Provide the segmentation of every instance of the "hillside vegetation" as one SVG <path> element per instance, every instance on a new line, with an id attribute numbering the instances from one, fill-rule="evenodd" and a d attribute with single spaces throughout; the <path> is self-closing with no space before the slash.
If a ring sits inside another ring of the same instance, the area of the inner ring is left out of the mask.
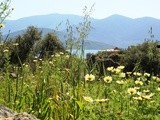
<path id="1" fill-rule="evenodd" d="M 19 113 L 23 113 L 24 111 L 35 116 L 41 120 L 118 120 L 131 120 L 135 119 L 142 120 L 158 120 L 160 117 L 160 79 L 159 75 L 160 57 L 160 53 L 157 47 L 158 43 L 151 40 L 148 40 L 143 43 L 136 46 L 130 46 L 125 50 L 121 50 L 108 52 L 104 51 L 95 55 L 89 54 L 85 60 L 84 57 L 84 45 L 91 28 L 90 17 L 90 12 L 87 12 L 85 7 L 85 12 L 84 20 L 77 29 L 78 38 L 73 37 L 72 28 L 68 23 L 67 32 L 67 36 L 66 47 L 63 46 L 55 33 L 49 33 L 42 37 L 40 32 L 37 27 L 32 26 L 28 27 L 25 33 L 9 40 L 4 40 L 1 36 L 0 51 L 0 103 Z M 78 57 L 71 54 L 73 48 L 76 48 L 81 51 L 81 55 Z M 0 28 L 3 29 L 3 23 Z M 0 20 L 3 21 L 0 15 Z M 3 4 L 1 5 L 3 9 Z"/>
<path id="2" fill-rule="evenodd" d="M 0 86 L 0 103 L 18 112 L 23 112 L 25 111 L 36 116 L 37 118 L 45 120 L 67 120 L 82 119 L 87 120 L 89 119 L 94 120 L 100 119 L 104 120 L 117 119 L 159 119 L 159 104 L 160 92 L 159 88 L 160 78 L 158 77 L 157 68 L 160 64 L 159 57 L 159 53 L 156 47 L 157 42 L 147 41 L 139 46 L 132 46 L 125 50 L 123 50 L 117 53 L 113 52 L 110 53 L 106 52 L 98 53 L 94 60 L 89 61 L 82 58 L 83 54 L 80 58 L 69 53 L 61 45 L 57 37 L 52 33 L 48 34 L 43 38 L 39 35 L 42 33 L 32 26 L 28 28 L 27 32 L 22 35 L 12 40 L 0 44 L 1 50 L 0 54 L 2 57 L 1 61 Z M 88 64 L 88 62 L 93 64 Z"/>

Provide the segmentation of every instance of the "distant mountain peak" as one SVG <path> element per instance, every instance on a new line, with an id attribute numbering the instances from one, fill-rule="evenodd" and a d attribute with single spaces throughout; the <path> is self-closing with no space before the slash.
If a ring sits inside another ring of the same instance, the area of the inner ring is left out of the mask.
<path id="1" fill-rule="evenodd" d="M 152 27 L 154 32 L 154 39 L 159 40 L 160 38 L 160 20 L 150 17 L 145 17 L 134 19 L 122 15 L 116 14 L 110 16 L 103 19 L 95 19 L 91 18 L 91 24 L 92 28 L 88 37 L 88 39 L 93 41 L 97 41 L 101 43 L 104 43 L 123 48 L 133 44 L 138 44 L 143 42 L 145 38 L 149 36 L 148 34 L 148 30 Z M 33 25 L 40 28 L 45 28 L 54 29 L 58 26 L 58 30 L 62 32 L 66 31 L 66 20 L 68 19 L 71 25 L 74 25 L 76 28 L 80 22 L 83 22 L 83 18 L 82 16 L 67 14 L 62 14 L 54 13 L 56 14 L 40 15 L 22 18 L 17 20 L 6 20 L 6 23 L 5 28 L 1 30 L 3 34 L 7 34 L 10 29 L 11 32 L 15 32 L 21 30 L 26 29 L 28 26 Z M 62 22 L 62 23 L 59 27 L 58 24 Z"/>
<path id="2" fill-rule="evenodd" d="M 153 21 L 151 20 L 156 21 L 160 21 L 160 19 L 155 18 L 146 16 L 146 17 L 137 18 L 134 20 L 147 20 L 150 21 L 148 20 Z"/>
<path id="3" fill-rule="evenodd" d="M 128 19 L 132 20 L 132 18 L 121 15 L 117 14 L 112 14 L 114 15 L 111 15 L 105 18 L 106 19 Z"/>

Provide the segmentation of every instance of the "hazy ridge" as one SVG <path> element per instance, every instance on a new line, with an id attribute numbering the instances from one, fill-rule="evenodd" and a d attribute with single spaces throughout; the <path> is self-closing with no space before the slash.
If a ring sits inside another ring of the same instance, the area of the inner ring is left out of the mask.
<path id="1" fill-rule="evenodd" d="M 125 48 L 130 45 L 138 44 L 143 42 L 145 38 L 149 38 L 149 31 L 152 26 L 152 32 L 154 35 L 154 40 L 159 40 L 160 38 L 160 20 L 155 18 L 147 17 L 140 18 L 134 19 L 119 15 L 113 15 L 102 19 L 91 19 L 91 23 L 93 29 L 91 30 L 89 35 L 88 38 L 88 42 L 89 40 L 88 46 L 94 46 L 93 49 L 100 48 L 105 48 L 105 45 L 109 47 L 114 46 Z M 50 14 L 48 15 L 43 15 L 27 17 L 16 20 L 7 20 L 5 21 L 6 27 L 2 30 L 3 34 L 7 34 L 10 29 L 11 34 L 12 32 L 11 36 L 17 35 L 19 33 L 16 31 L 20 31 L 26 29 L 28 26 L 33 25 L 39 28 L 43 28 L 47 34 L 47 30 L 52 31 L 61 23 L 62 24 L 58 27 L 58 31 L 60 34 L 59 36 L 63 42 L 63 37 L 65 33 L 66 25 L 67 18 L 69 20 L 72 25 L 76 26 L 81 22 L 83 22 L 83 18 L 82 16 L 61 14 Z"/>

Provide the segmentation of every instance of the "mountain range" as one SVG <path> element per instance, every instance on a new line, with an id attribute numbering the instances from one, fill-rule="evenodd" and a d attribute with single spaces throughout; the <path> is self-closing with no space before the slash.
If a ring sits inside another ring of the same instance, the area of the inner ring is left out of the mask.
<path id="1" fill-rule="evenodd" d="M 91 18 L 91 24 L 92 28 L 89 35 L 88 36 L 86 43 L 88 49 L 105 49 L 115 47 L 115 46 L 121 48 L 126 48 L 131 45 L 134 45 L 142 43 L 146 39 L 150 39 L 150 34 L 154 35 L 153 40 L 159 40 L 160 38 L 160 20 L 155 18 L 147 17 L 138 18 L 134 19 L 120 15 L 115 14 L 115 15 L 110 16 L 103 19 L 97 19 Z M 45 33 L 50 32 L 56 30 L 58 33 L 58 35 L 62 42 L 66 41 L 64 37 L 66 33 L 66 21 L 68 20 L 74 27 L 78 26 L 79 23 L 83 22 L 83 17 L 81 16 L 65 14 L 50 14 L 48 15 L 42 15 L 27 17 L 15 20 L 6 20 L 5 23 L 5 27 L 2 31 L 3 35 L 6 35 L 10 30 L 10 36 L 14 37 L 15 36 L 22 33 L 27 27 L 32 25 L 39 28 Z"/>

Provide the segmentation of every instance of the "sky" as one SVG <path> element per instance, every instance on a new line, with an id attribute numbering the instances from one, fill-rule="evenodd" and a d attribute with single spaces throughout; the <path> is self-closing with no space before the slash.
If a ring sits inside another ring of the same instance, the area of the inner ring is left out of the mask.
<path id="1" fill-rule="evenodd" d="M 11 4 L 10 6 L 15 9 L 14 10 L 8 18 L 9 19 L 13 19 L 13 20 L 25 17 L 37 15 L 43 15 L 55 13 L 66 14 L 83 15 L 83 9 L 86 5 L 88 8 L 89 9 L 94 3 L 94 9 L 92 12 L 91 18 L 92 17 L 98 19 L 102 19 L 114 14 L 117 14 L 125 16 L 132 18 L 146 17 L 153 17 L 159 19 L 160 19 L 160 12 L 159 14 L 160 8 L 160 0 L 11 0 Z"/>

